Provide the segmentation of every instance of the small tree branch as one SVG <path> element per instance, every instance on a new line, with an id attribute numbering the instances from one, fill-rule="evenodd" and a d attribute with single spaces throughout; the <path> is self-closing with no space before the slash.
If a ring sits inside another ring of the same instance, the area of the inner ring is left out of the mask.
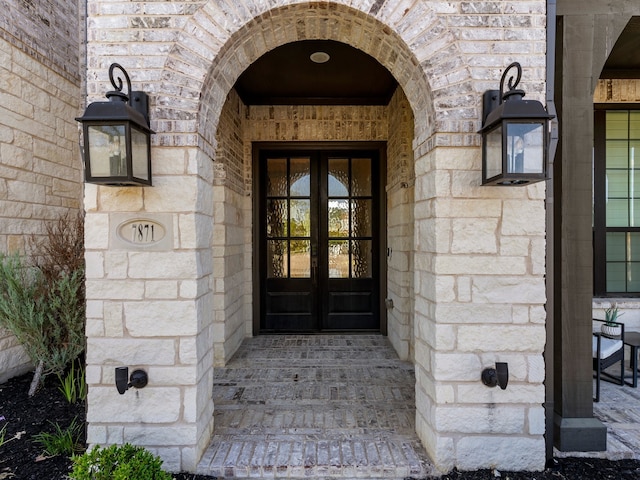
<path id="1" fill-rule="evenodd" d="M 40 383 L 44 366 L 43 362 L 41 359 L 38 364 L 34 373 L 34 376 L 32 380 L 28 394 L 30 397 L 34 395 Z"/>

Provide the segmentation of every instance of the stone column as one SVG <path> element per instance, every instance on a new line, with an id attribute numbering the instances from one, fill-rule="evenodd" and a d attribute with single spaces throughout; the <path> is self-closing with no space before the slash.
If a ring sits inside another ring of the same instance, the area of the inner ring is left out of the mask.
<path id="1" fill-rule="evenodd" d="M 160 455 L 168 471 L 193 470 L 209 440 L 213 426 L 212 379 L 213 357 L 213 295 L 210 287 L 213 265 L 211 248 L 213 205 L 211 192 L 212 162 L 193 148 L 153 148 L 153 188 L 86 186 L 87 336 L 86 376 L 88 385 L 87 440 L 90 445 L 130 443 L 143 446 Z M 149 384 L 141 389 L 132 388 L 120 395 L 113 381 L 117 366 L 146 370 Z M 138 243 L 139 239 L 130 237 L 132 225 L 155 221 L 157 237 L 154 242 Z M 197 163 L 198 173 L 189 174 Z"/>

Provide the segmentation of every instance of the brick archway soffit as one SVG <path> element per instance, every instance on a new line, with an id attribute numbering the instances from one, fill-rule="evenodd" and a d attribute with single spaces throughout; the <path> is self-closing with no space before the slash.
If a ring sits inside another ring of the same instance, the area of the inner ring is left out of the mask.
<path id="1" fill-rule="evenodd" d="M 172 118 L 182 117 L 175 111 L 184 110 L 184 120 L 192 120 L 186 112 L 199 112 L 198 127 L 199 132 L 215 132 L 218 117 L 228 94 L 240 74 L 253 62 L 270 50 L 286 43 L 308 39 L 329 39 L 346 43 L 371 55 L 393 74 L 409 100 L 415 118 L 417 146 L 422 144 L 438 130 L 438 124 L 450 116 L 452 109 L 471 121 L 478 119 L 476 95 L 473 91 L 470 73 L 451 32 L 426 2 L 416 2 L 408 8 L 400 6 L 402 2 L 389 1 L 372 3 L 367 0 L 352 0 L 350 7 L 339 2 L 303 2 L 292 0 L 277 8 L 269 9 L 262 0 L 250 0 L 240 3 L 230 0 L 211 0 L 198 10 L 186 25 L 168 57 L 163 74 L 162 91 L 166 93 L 162 106 L 172 111 Z M 213 145 L 213 133 L 204 136 Z"/>

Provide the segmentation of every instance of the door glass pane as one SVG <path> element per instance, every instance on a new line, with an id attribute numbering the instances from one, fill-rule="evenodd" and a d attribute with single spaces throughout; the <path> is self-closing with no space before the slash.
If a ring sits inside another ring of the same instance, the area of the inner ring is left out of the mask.
<path id="1" fill-rule="evenodd" d="M 606 164 L 607 168 L 621 168 L 625 169 L 629 167 L 628 160 L 628 142 L 625 140 L 606 141 Z"/>
<path id="2" fill-rule="evenodd" d="M 628 233 L 627 236 L 627 258 L 626 258 L 628 262 L 636 262 L 640 261 L 640 233 Z"/>
<path id="3" fill-rule="evenodd" d="M 625 251 L 626 251 L 625 243 L 626 235 L 624 232 L 611 232 L 606 234 L 606 257 L 607 261 L 625 261 L 626 257 Z"/>
<path id="4" fill-rule="evenodd" d="M 352 196 L 371 196 L 371 159 L 366 158 L 360 159 L 354 158 L 352 161 Z"/>
<path id="5" fill-rule="evenodd" d="M 352 278 L 372 278 L 372 244 L 371 240 L 352 240 Z"/>
<path id="6" fill-rule="evenodd" d="M 628 200 L 626 199 L 619 200 L 609 199 L 606 206 L 606 223 L 608 227 L 627 227 L 629 222 L 628 217 Z"/>
<path id="7" fill-rule="evenodd" d="M 630 202 L 631 211 L 630 214 L 630 227 L 640 227 L 640 199 L 632 199 Z"/>
<path id="8" fill-rule="evenodd" d="M 311 207 L 310 200 L 291 200 L 291 214 L 290 231 L 292 237 L 310 237 L 311 233 L 311 224 L 310 209 Z"/>
<path id="9" fill-rule="evenodd" d="M 625 263 L 607 263 L 607 283 L 607 291 L 612 292 L 622 292 L 626 291 L 625 272 L 626 274 Z"/>
<path id="10" fill-rule="evenodd" d="M 288 274 L 288 252 L 287 241 L 283 240 L 269 240 L 267 243 L 267 274 L 268 278 L 287 278 Z"/>
<path id="11" fill-rule="evenodd" d="M 328 186 L 328 196 L 333 197 L 348 196 L 349 176 L 349 159 L 329 159 Z"/>
<path id="12" fill-rule="evenodd" d="M 349 278 L 349 242 L 346 240 L 335 241 L 337 240 L 331 240 L 328 247 L 329 269 L 329 278 Z"/>
<path id="13" fill-rule="evenodd" d="M 349 200 L 328 200 L 328 209 L 329 237 L 349 237 Z"/>
<path id="14" fill-rule="evenodd" d="M 633 170 L 640 170 L 640 141 L 636 140 L 629 142 L 628 151 L 628 160 L 629 168 Z"/>
<path id="15" fill-rule="evenodd" d="M 310 162 L 309 158 L 292 158 L 290 161 L 290 196 L 310 196 Z"/>
<path id="16" fill-rule="evenodd" d="M 635 292 L 640 291 L 640 262 L 628 262 L 627 281 L 627 291 L 631 292 Z"/>
<path id="17" fill-rule="evenodd" d="M 606 180 L 607 198 L 628 198 L 628 170 L 615 170 L 607 169 Z"/>
<path id="18" fill-rule="evenodd" d="M 352 236 L 361 237 L 370 237 L 372 234 L 372 200 L 352 200 Z"/>
<path id="19" fill-rule="evenodd" d="M 632 139 L 640 139 L 640 111 L 631 111 L 630 116 L 629 137 Z"/>
<path id="20" fill-rule="evenodd" d="M 287 227 L 288 223 L 287 200 L 277 200 L 271 199 L 267 201 L 267 236 L 272 238 L 275 237 L 284 237 L 288 235 L 288 231 Z"/>
<path id="21" fill-rule="evenodd" d="M 629 246 L 627 256 L 628 261 L 640 261 L 640 233 L 634 233 L 628 233 L 628 244 Z"/>
<path id="22" fill-rule="evenodd" d="M 310 249 L 310 240 L 292 240 L 290 248 L 290 266 L 291 264 L 290 274 L 291 278 L 310 278 L 311 274 Z"/>
<path id="23" fill-rule="evenodd" d="M 288 188 L 287 175 L 287 159 L 270 159 L 267 160 L 267 196 L 286 196 Z"/>
<path id="24" fill-rule="evenodd" d="M 628 134 L 628 111 L 607 111 L 606 118 L 606 139 L 626 139 Z"/>

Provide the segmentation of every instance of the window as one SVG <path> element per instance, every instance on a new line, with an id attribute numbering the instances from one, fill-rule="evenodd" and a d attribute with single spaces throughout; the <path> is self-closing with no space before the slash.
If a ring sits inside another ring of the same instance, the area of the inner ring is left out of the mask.
<path id="1" fill-rule="evenodd" d="M 606 109 L 595 109 L 594 175 L 594 287 L 596 295 L 637 295 L 640 291 L 640 110 L 632 110 L 612 109 L 609 104 Z"/>

